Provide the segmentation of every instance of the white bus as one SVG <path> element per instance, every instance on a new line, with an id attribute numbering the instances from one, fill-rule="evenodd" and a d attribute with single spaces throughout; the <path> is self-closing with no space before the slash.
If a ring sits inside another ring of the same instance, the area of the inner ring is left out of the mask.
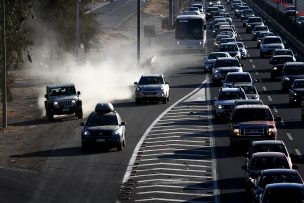
<path id="1" fill-rule="evenodd" d="M 189 49 L 202 50 L 205 48 L 206 40 L 206 22 L 203 16 L 199 15 L 178 15 L 175 22 L 175 36 L 177 47 L 180 48 Z"/>

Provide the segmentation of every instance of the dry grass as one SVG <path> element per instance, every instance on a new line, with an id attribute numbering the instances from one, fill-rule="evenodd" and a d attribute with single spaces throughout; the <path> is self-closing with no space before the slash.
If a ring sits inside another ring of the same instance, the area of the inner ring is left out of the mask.
<path id="1" fill-rule="evenodd" d="M 167 0 L 150 0 L 147 4 L 144 9 L 144 12 L 151 15 L 164 16 L 168 16 L 168 7 L 169 1 Z"/>

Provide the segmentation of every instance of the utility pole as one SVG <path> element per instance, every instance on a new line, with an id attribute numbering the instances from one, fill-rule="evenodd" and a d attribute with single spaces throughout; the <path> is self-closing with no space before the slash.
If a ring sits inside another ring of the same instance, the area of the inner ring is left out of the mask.
<path id="1" fill-rule="evenodd" d="M 3 122 L 2 126 L 5 130 L 7 127 L 7 83 L 6 85 L 7 77 L 6 58 L 6 26 L 5 21 L 6 17 L 5 10 L 5 0 L 2 0 L 3 16 L 3 37 L 2 35 L 3 43 L 3 67 L 2 74 L 3 78 L 2 91 L 2 95 L 3 113 Z"/>
<path id="2" fill-rule="evenodd" d="M 140 15 L 141 17 L 140 12 L 140 1 L 142 0 L 138 0 L 137 3 L 137 65 L 139 68 L 140 64 Z"/>
<path id="3" fill-rule="evenodd" d="M 295 23 L 297 23 L 297 0 L 295 0 Z"/>
<path id="4" fill-rule="evenodd" d="M 76 17 L 75 38 L 75 45 L 74 50 L 75 48 L 74 52 L 76 61 L 78 64 L 78 53 L 79 49 L 78 51 L 79 47 L 79 1 L 81 0 L 75 0 L 76 2 L 76 7 L 75 5 L 76 9 L 76 14 L 75 18 Z"/>

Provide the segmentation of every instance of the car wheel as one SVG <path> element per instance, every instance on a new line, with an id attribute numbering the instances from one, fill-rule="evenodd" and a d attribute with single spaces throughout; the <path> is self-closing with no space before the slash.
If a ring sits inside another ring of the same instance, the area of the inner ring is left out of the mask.
<path id="1" fill-rule="evenodd" d="M 123 147 L 123 141 L 119 143 L 117 147 L 117 151 L 122 151 Z"/>
<path id="2" fill-rule="evenodd" d="M 272 74 L 271 77 L 271 81 L 275 81 L 275 78 Z"/>
<path id="3" fill-rule="evenodd" d="M 124 138 L 123 143 L 123 147 L 127 146 L 126 145 L 126 140 Z"/>
<path id="4" fill-rule="evenodd" d="M 82 119 L 83 117 L 83 111 L 81 107 L 76 114 L 78 118 L 78 119 Z"/>
<path id="5" fill-rule="evenodd" d="M 82 151 L 86 151 L 88 148 L 88 143 L 84 142 L 82 142 L 81 145 L 81 149 Z"/>
<path id="6" fill-rule="evenodd" d="M 163 98 L 162 103 L 165 104 L 167 103 L 167 98 Z"/>
<path id="7" fill-rule="evenodd" d="M 47 113 L 47 118 L 49 121 L 53 121 L 54 117 L 54 114 L 52 112 L 48 111 L 47 111 L 46 115 Z"/>
<path id="8" fill-rule="evenodd" d="M 169 95 L 167 98 L 167 102 L 170 101 Z"/>

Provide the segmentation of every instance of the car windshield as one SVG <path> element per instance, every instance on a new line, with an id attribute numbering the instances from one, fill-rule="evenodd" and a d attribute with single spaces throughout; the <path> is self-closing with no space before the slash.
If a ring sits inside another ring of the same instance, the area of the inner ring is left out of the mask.
<path id="1" fill-rule="evenodd" d="M 100 113 L 94 113 L 90 115 L 87 121 L 87 123 L 86 125 L 91 127 L 96 126 L 101 126 L 114 125 L 118 125 L 118 121 L 116 115 L 113 113 L 106 114 Z"/>
<path id="2" fill-rule="evenodd" d="M 228 74 L 225 80 L 226 83 L 230 83 L 243 82 L 249 82 L 251 83 L 252 81 L 249 75 L 247 74 L 230 74 L 229 76 Z"/>
<path id="3" fill-rule="evenodd" d="M 221 94 L 219 94 L 218 99 L 219 100 L 229 100 L 242 99 L 246 99 L 246 97 L 244 93 L 242 92 L 237 92 L 239 91 L 235 92 L 230 91 L 228 92 L 221 92 Z"/>
<path id="4" fill-rule="evenodd" d="M 304 88 L 304 81 L 295 81 L 294 84 L 294 88 Z"/>
<path id="5" fill-rule="evenodd" d="M 293 58 L 291 57 L 274 57 L 272 60 L 272 64 L 283 64 L 287 62 L 292 62 L 293 60 Z"/>
<path id="6" fill-rule="evenodd" d="M 276 183 L 282 183 L 286 182 L 291 183 L 298 183 L 302 184 L 302 180 L 301 179 L 297 173 L 271 173 L 273 174 L 268 174 L 264 175 L 259 178 L 259 182 L 258 182 L 259 187 L 264 188 L 267 184 Z"/>
<path id="7" fill-rule="evenodd" d="M 248 23 L 251 23 L 262 22 L 262 19 L 260 18 L 249 18 L 248 21 Z"/>
<path id="8" fill-rule="evenodd" d="M 235 44 L 230 44 L 228 45 L 221 45 L 220 47 L 220 51 L 238 51 L 238 46 Z"/>
<path id="9" fill-rule="evenodd" d="M 257 121 L 273 121 L 273 117 L 271 112 L 269 109 L 265 108 L 240 108 L 235 111 L 233 115 L 233 121 L 236 122 Z"/>
<path id="10" fill-rule="evenodd" d="M 208 57 L 208 59 L 217 59 L 219 57 L 227 57 L 227 54 L 225 53 L 211 53 Z"/>
<path id="11" fill-rule="evenodd" d="M 236 59 L 234 60 L 218 60 L 216 66 L 217 67 L 240 67 L 239 61 Z"/>
<path id="12" fill-rule="evenodd" d="M 273 37 L 269 38 L 264 38 L 263 43 L 266 44 L 278 43 L 282 43 L 281 39 L 276 37 L 275 38 Z"/>
<path id="13" fill-rule="evenodd" d="M 304 65 L 299 66 L 295 66 L 289 65 L 291 66 L 286 66 L 284 69 L 284 74 L 289 75 L 300 75 L 304 74 Z"/>
<path id="14" fill-rule="evenodd" d="M 265 191 L 265 193 L 263 196 L 263 202 L 272 203 L 303 203 L 304 197 L 304 191 L 303 187 L 299 188 L 292 188 L 294 187 L 289 188 L 283 187 L 285 188 L 277 188 Z"/>
<path id="15" fill-rule="evenodd" d="M 141 78 L 138 84 L 141 85 L 157 84 L 164 84 L 163 78 L 161 77 L 141 77 Z"/>
<path id="16" fill-rule="evenodd" d="M 226 43 L 231 42 L 235 42 L 235 39 L 233 38 L 224 38 L 220 40 L 220 43 Z"/>
<path id="17" fill-rule="evenodd" d="M 256 145 L 252 148 L 251 153 L 262 152 L 279 152 L 283 153 L 287 156 L 288 154 L 285 147 L 283 146 L 285 145 L 279 144 L 258 144 Z"/>
<path id="18" fill-rule="evenodd" d="M 255 87 L 253 86 L 242 86 L 240 87 L 244 90 L 245 94 L 257 94 L 257 91 Z"/>
<path id="19" fill-rule="evenodd" d="M 253 29 L 256 31 L 266 31 L 269 29 L 265 26 L 257 26 Z"/>
<path id="20" fill-rule="evenodd" d="M 76 94 L 76 90 L 74 86 L 71 86 L 67 87 L 61 87 L 51 88 L 50 91 L 50 96 L 61 96 L 74 95 Z"/>
<path id="21" fill-rule="evenodd" d="M 280 157 L 272 156 L 263 157 L 254 157 L 250 162 L 249 169 L 254 170 L 262 170 L 276 168 L 289 168 L 289 166 L 287 160 Z"/>
<path id="22" fill-rule="evenodd" d="M 292 51 L 290 50 L 275 50 L 274 53 L 274 55 L 293 55 Z"/>

